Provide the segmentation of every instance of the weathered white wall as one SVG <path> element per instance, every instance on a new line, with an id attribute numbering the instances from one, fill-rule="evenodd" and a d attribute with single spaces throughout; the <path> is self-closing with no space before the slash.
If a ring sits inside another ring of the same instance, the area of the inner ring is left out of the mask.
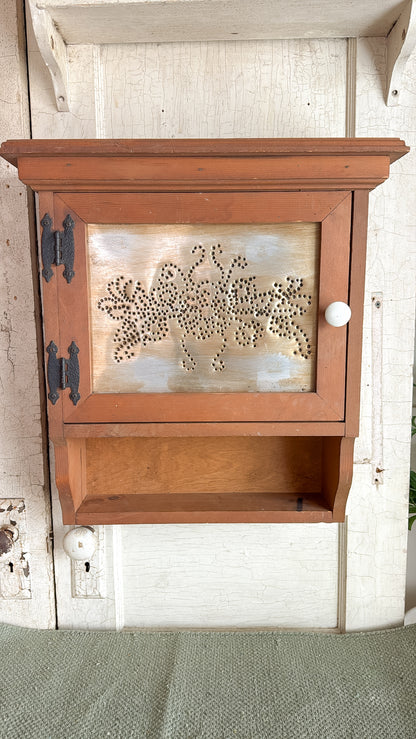
<path id="1" fill-rule="evenodd" d="M 401 622 L 404 613 L 407 531 L 407 508 L 415 295 L 416 235 L 414 212 L 416 187 L 416 54 L 408 62 L 399 106 L 387 108 L 384 104 L 382 91 L 385 65 L 385 39 L 361 39 L 358 44 L 356 136 L 397 136 L 405 139 L 412 149 L 408 155 L 392 166 L 389 180 L 370 194 L 369 223 L 360 437 L 356 445 L 354 481 L 348 504 L 348 535 L 346 611 L 346 629 L 369 629 Z M 380 309 L 375 308 L 376 297 L 382 304 Z"/>
<path id="2" fill-rule="evenodd" d="M 51 527 L 48 488 L 45 472 L 40 415 L 39 383 L 30 241 L 29 234 L 28 198 L 25 187 L 18 182 L 15 169 L 0 159 L 0 246 L 1 250 L 0 295 L 0 500 L 25 500 L 27 533 L 25 545 L 30 573 L 24 576 L 20 591 L 14 591 L 13 575 L 8 570 L 8 562 L 0 562 L 0 569 L 2 588 L 0 594 L 0 621 L 43 628 L 53 628 L 55 623 L 54 610 L 52 560 L 47 548 L 47 537 Z M 30 133 L 26 78 L 26 62 L 24 45 L 22 8 L 20 3 L 0 0 L 0 139 L 29 137 Z"/>
<path id="3" fill-rule="evenodd" d="M 414 303 L 411 252 L 415 245 L 412 218 L 415 183 L 414 159 L 410 155 L 392 167 L 392 178 L 371 196 L 361 435 L 356 452 L 356 464 L 347 525 L 193 526 L 145 526 L 107 527 L 107 596 L 100 599 L 71 598 L 70 566 L 61 549 L 62 529 L 58 504 L 54 505 L 58 610 L 60 627 L 219 626 L 346 627 L 350 629 L 381 627 L 399 624 L 403 618 L 410 395 L 410 370 Z M 30 46 L 30 76 L 33 136 L 37 138 L 117 137 L 344 136 L 354 116 L 345 106 L 351 81 L 347 76 L 347 43 L 342 40 L 304 40 L 111 45 L 68 47 L 70 113 L 56 113 L 50 80 L 32 40 Z M 399 136 L 411 143 L 414 132 L 414 62 L 409 64 L 406 87 L 399 107 L 385 109 L 382 93 L 386 43 L 382 39 L 358 42 L 357 135 Z M 381 295 L 382 313 L 375 313 L 371 297 Z M 379 460 L 383 461 L 384 473 L 375 472 Z"/>

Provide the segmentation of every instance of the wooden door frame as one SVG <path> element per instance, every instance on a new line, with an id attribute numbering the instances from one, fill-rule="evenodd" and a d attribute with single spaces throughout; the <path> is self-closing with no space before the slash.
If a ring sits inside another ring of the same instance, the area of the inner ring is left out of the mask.
<path id="1" fill-rule="evenodd" d="M 70 193 L 56 194 L 53 199 L 53 222 L 59 225 L 69 212 L 75 223 L 74 233 L 76 242 L 75 275 L 70 284 L 62 279 L 57 280 L 57 289 L 45 292 L 45 312 L 60 313 L 59 345 L 64 352 L 74 340 L 79 348 L 80 378 L 80 400 L 75 407 L 67 395 L 63 395 L 63 422 L 68 423 L 140 422 L 144 423 L 245 422 L 309 421 L 324 422 L 340 422 L 344 420 L 345 396 L 345 362 L 347 327 L 335 329 L 324 320 L 325 307 L 335 300 L 348 301 L 351 206 L 351 195 L 342 191 L 338 193 L 278 193 L 202 193 L 141 195 L 107 194 L 104 207 L 101 193 L 80 195 Z M 227 223 L 282 223 L 292 221 L 321 222 L 321 246 L 317 341 L 317 379 L 315 393 L 237 393 L 99 394 L 92 393 L 89 318 L 87 246 L 86 223 L 93 223 Z M 46 346 L 55 339 L 46 332 Z"/>

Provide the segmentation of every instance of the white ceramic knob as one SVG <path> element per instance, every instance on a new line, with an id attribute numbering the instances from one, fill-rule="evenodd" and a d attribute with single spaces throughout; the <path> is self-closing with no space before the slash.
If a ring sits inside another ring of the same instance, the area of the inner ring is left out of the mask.
<path id="1" fill-rule="evenodd" d="M 325 318 L 328 324 L 335 327 L 339 327 L 343 326 L 347 324 L 351 317 L 351 310 L 349 306 L 345 303 L 340 301 L 335 301 L 328 306 L 325 311 Z"/>
<path id="2" fill-rule="evenodd" d="M 91 558 L 95 551 L 97 546 L 97 538 L 93 528 L 81 526 L 70 530 L 65 536 L 63 542 L 63 547 L 65 552 L 72 560 L 81 561 L 87 561 Z"/>

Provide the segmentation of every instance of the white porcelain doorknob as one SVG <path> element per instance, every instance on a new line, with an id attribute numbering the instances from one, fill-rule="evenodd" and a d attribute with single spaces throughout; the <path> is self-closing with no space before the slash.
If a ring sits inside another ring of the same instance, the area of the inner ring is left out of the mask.
<path id="1" fill-rule="evenodd" d="M 97 538 L 93 528 L 82 526 L 70 530 L 65 536 L 63 540 L 63 547 L 65 552 L 72 560 L 81 561 L 88 561 L 95 552 L 97 545 Z"/>
<path id="2" fill-rule="evenodd" d="M 347 324 L 351 317 L 351 310 L 349 306 L 345 303 L 340 301 L 335 301 L 328 305 L 325 311 L 325 318 L 328 324 L 335 327 L 339 327 L 343 326 Z"/>

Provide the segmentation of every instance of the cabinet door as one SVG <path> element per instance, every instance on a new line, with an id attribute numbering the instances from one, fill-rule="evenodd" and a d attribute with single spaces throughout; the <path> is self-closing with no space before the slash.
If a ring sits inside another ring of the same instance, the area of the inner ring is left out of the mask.
<path id="1" fill-rule="evenodd" d="M 324 310 L 334 300 L 348 301 L 351 206 L 351 195 L 344 192 L 266 193 L 66 193 L 54 195 L 54 228 L 70 214 L 74 222 L 75 253 L 73 278 L 69 283 L 59 274 L 56 305 L 44 307 L 59 313 L 59 345 L 65 349 L 75 342 L 80 366 L 79 400 L 75 406 L 68 393 L 62 393 L 65 422 L 336 421 L 344 419 L 346 328 L 334 328 L 325 323 Z"/>

